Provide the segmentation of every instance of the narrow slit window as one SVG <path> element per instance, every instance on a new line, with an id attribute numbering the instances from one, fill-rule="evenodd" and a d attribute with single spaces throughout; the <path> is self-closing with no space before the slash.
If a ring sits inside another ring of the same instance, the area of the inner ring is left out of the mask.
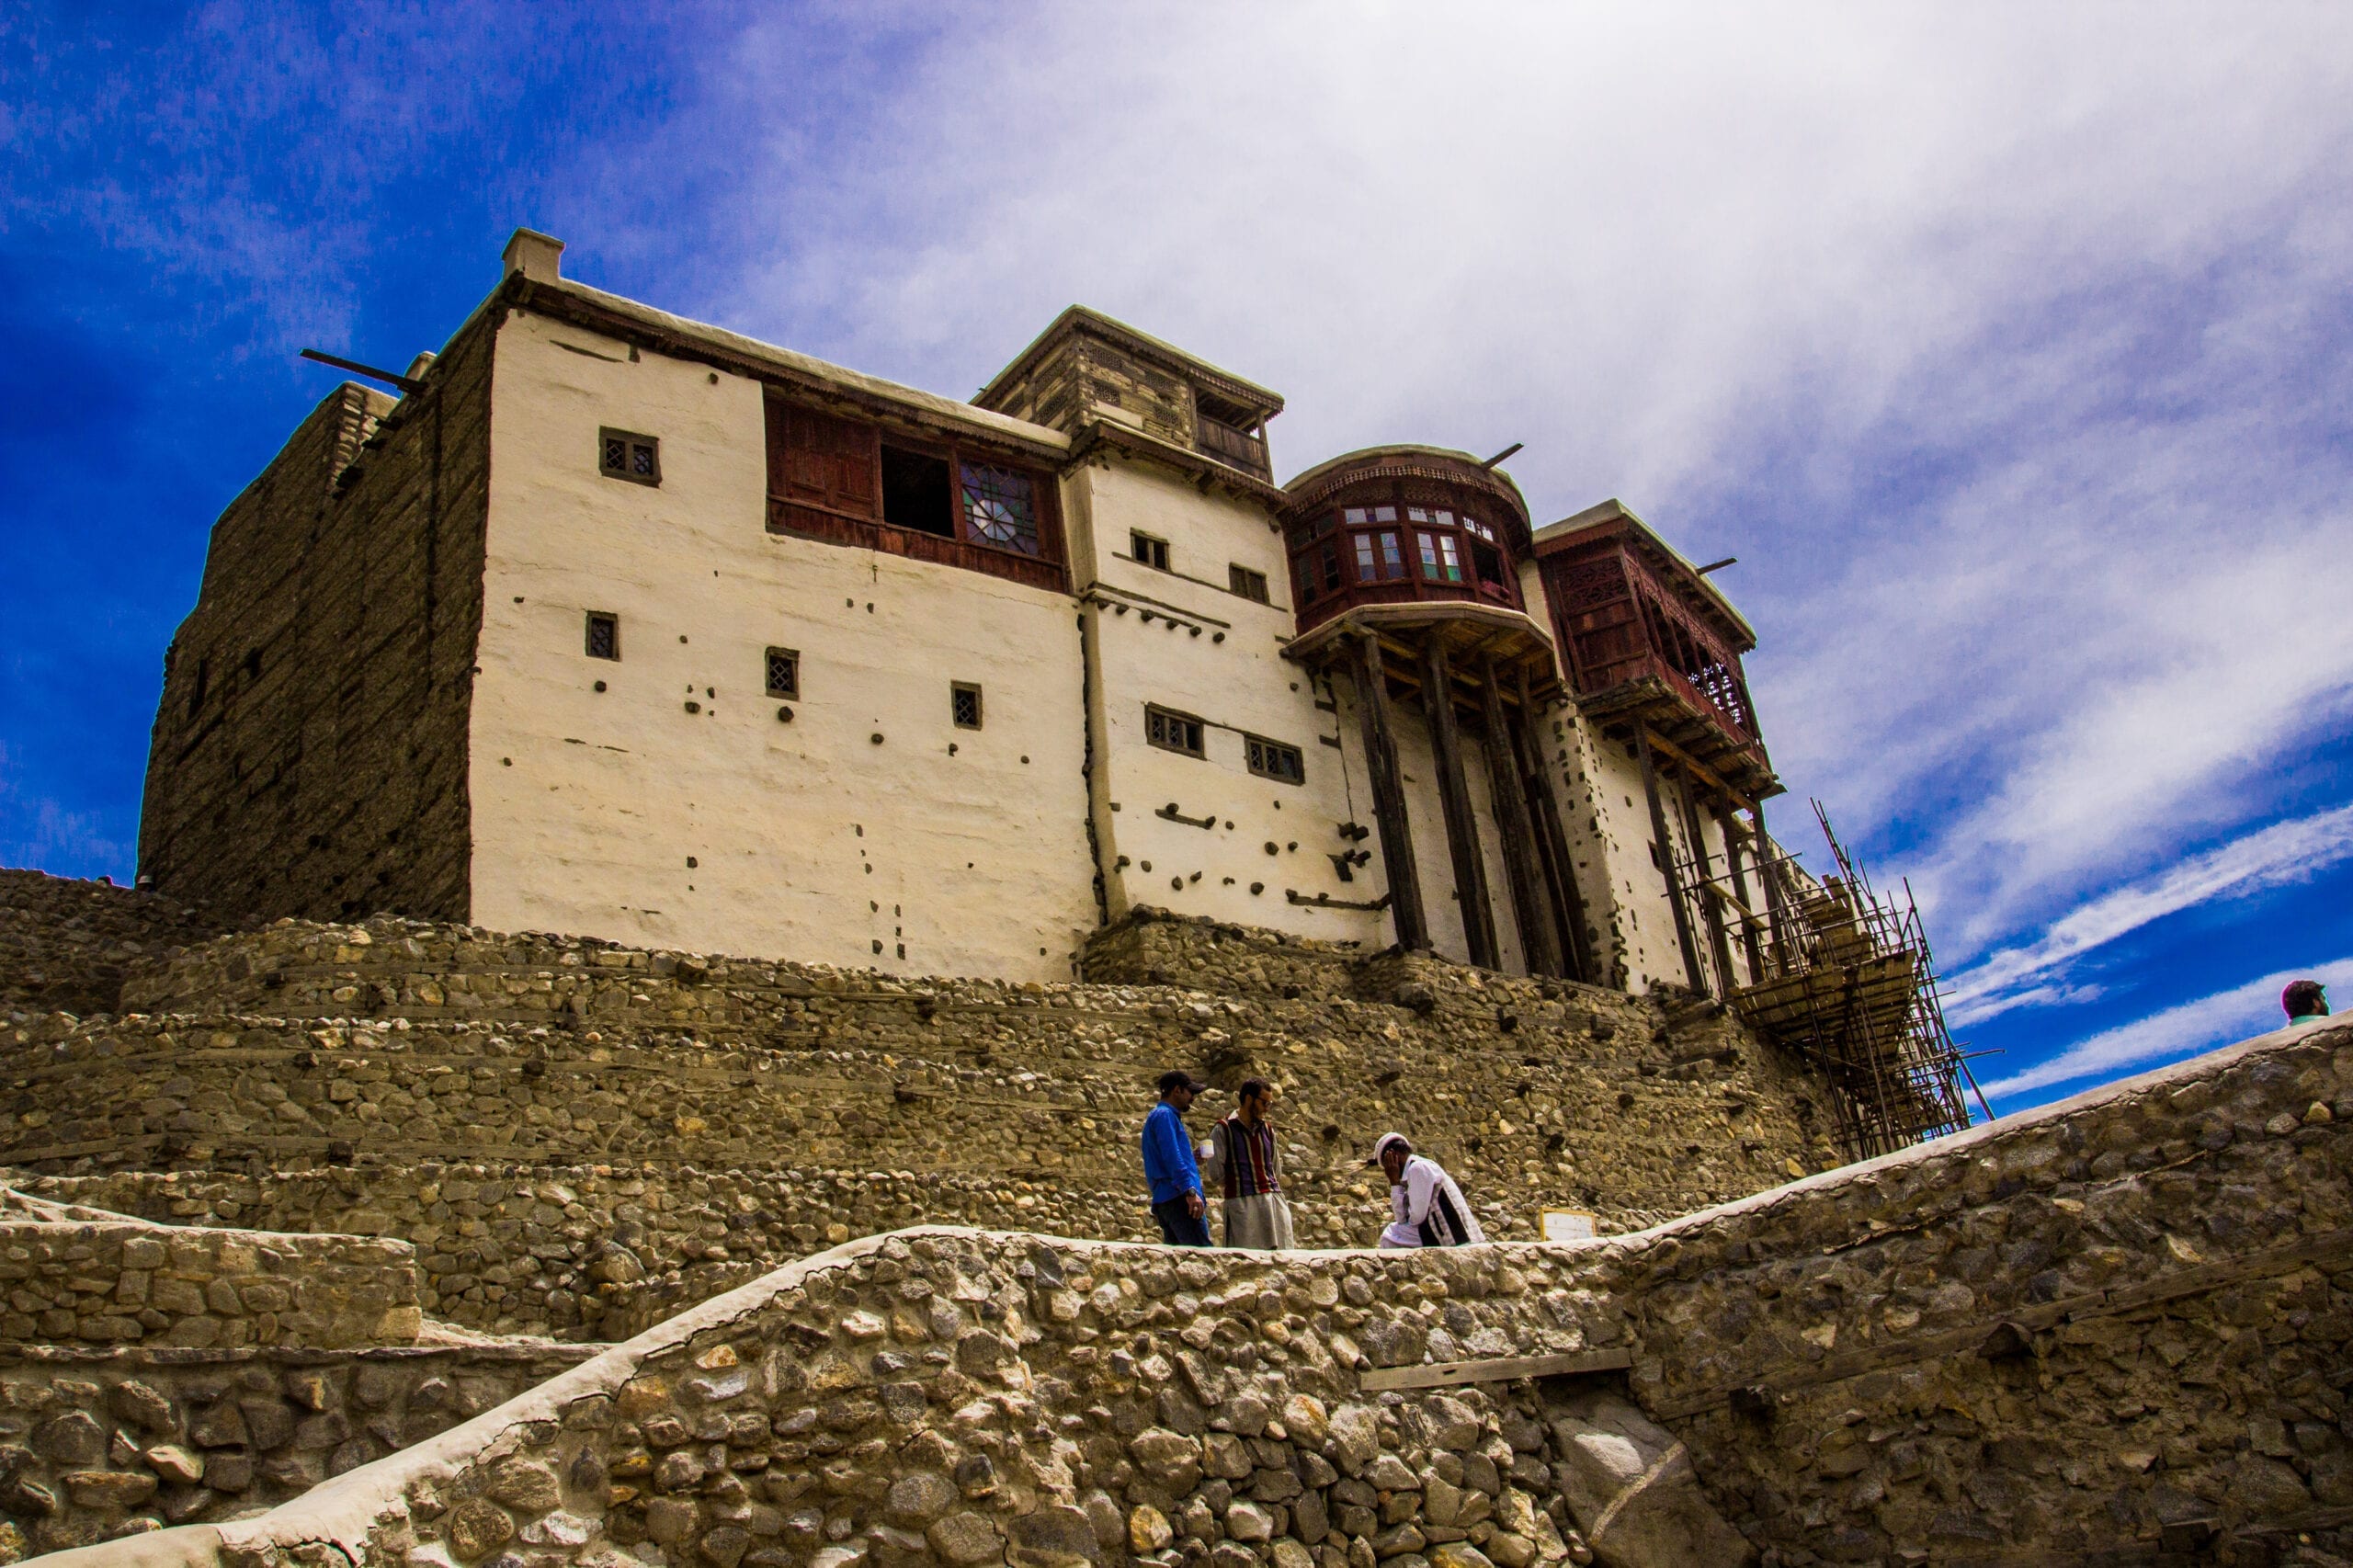
<path id="1" fill-rule="evenodd" d="M 618 616 L 612 613 L 590 611 L 585 615 L 585 651 L 588 657 L 616 661 L 620 660 L 619 644 Z"/>
<path id="2" fill-rule="evenodd" d="M 1246 568 L 1237 563 L 1230 563 L 1229 571 L 1231 592 L 1261 604 L 1269 603 L 1267 579 L 1264 573 Z"/>
<path id="3" fill-rule="evenodd" d="M 599 431 L 600 472 L 607 476 L 654 486 L 660 484 L 659 445 L 657 437 L 608 427 Z"/>
<path id="4" fill-rule="evenodd" d="M 1202 722 L 1196 718 L 1149 705 L 1146 710 L 1147 739 L 1153 745 L 1198 758 L 1205 757 Z"/>
<path id="5" fill-rule="evenodd" d="M 1169 547 L 1166 540 L 1138 531 L 1131 531 L 1131 557 L 1138 562 L 1162 571 L 1169 571 Z"/>
<path id="6" fill-rule="evenodd" d="M 983 728 L 983 688 L 975 683 L 951 683 L 951 715 L 954 725 L 960 729 L 977 730 Z"/>
<path id="7" fill-rule="evenodd" d="M 798 678 L 799 658 L 797 651 L 777 647 L 768 647 L 765 653 L 766 691 L 768 696 L 798 699 L 801 696 Z"/>
<path id="8" fill-rule="evenodd" d="M 1290 784 L 1302 784 L 1304 778 L 1303 753 L 1300 748 L 1262 737 L 1245 735 L 1245 758 L 1249 771 L 1257 776 Z"/>

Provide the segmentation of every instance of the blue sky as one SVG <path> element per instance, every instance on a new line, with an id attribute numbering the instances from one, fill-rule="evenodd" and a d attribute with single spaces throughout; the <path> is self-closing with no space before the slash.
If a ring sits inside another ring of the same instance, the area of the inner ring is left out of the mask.
<path id="1" fill-rule="evenodd" d="M 128 880 L 161 652 L 193 600 L 209 524 L 335 376 L 294 358 L 307 345 L 394 367 L 441 341 L 495 280 L 499 246 L 518 223 L 563 236 L 570 276 L 865 369 L 965 396 L 1071 301 L 1100 307 L 1284 392 L 1279 470 L 1384 439 L 1526 450 L 1510 465 L 1543 521 L 1616 494 L 1697 558 L 1741 557 L 1720 580 L 1761 633 L 1750 674 L 1786 797 L 1775 822 L 1816 863 L 1804 800 L 1817 795 L 1881 881 L 1918 892 L 1978 1070 L 2009 1109 L 2268 1028 L 2285 978 L 2317 972 L 2353 998 L 2353 14 L 2341 6 L 1457 6 L 1137 5 L 571 7 L 7 6 L 0 15 L 0 863 Z"/>

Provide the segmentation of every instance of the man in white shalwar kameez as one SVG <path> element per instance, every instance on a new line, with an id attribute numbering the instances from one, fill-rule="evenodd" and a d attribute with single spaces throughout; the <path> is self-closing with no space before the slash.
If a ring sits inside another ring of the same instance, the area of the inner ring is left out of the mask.
<path id="1" fill-rule="evenodd" d="M 1433 1160 L 1415 1154 L 1404 1135 L 1392 1131 L 1381 1136 L 1369 1163 L 1380 1165 L 1390 1179 L 1393 1219 L 1379 1239 L 1381 1247 L 1457 1246 L 1483 1243 L 1486 1238 L 1461 1189 L 1450 1176 Z"/>

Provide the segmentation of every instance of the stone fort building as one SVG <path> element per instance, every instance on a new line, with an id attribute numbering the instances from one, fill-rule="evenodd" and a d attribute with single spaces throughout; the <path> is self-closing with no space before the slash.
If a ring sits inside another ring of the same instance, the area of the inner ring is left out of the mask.
<path id="1" fill-rule="evenodd" d="M 969 403 L 904 388 L 565 280 L 557 241 L 525 230 L 507 245 L 504 280 L 440 351 L 410 366 L 399 397 L 347 383 L 329 394 L 215 526 L 199 599 L 171 649 L 148 775 L 139 857 L 142 885 L 240 914 L 337 919 L 378 912 L 926 974 L 1067 980 L 1083 942 L 1140 904 L 1373 950 L 1394 943 L 1511 973 L 1725 993 L 1750 981 L 1791 876 L 1763 834 L 1760 803 L 1779 790 L 1740 670 L 1753 632 L 1705 574 L 1615 500 L 1545 521 L 1493 459 L 1410 445 L 1348 452 L 1278 484 L 1267 439 L 1279 395 L 1088 310 L 1069 309 Z"/>

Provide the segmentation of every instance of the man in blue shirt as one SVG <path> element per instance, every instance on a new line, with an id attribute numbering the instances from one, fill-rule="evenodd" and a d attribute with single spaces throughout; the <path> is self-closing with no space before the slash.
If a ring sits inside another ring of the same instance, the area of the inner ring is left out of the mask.
<path id="1" fill-rule="evenodd" d="M 1182 1070 L 1170 1070 L 1159 1079 L 1160 1099 L 1142 1124 L 1142 1153 L 1154 1216 L 1168 1244 L 1205 1247 L 1212 1245 L 1206 1219 L 1206 1206 L 1190 1135 L 1182 1119 L 1202 1086 Z"/>

